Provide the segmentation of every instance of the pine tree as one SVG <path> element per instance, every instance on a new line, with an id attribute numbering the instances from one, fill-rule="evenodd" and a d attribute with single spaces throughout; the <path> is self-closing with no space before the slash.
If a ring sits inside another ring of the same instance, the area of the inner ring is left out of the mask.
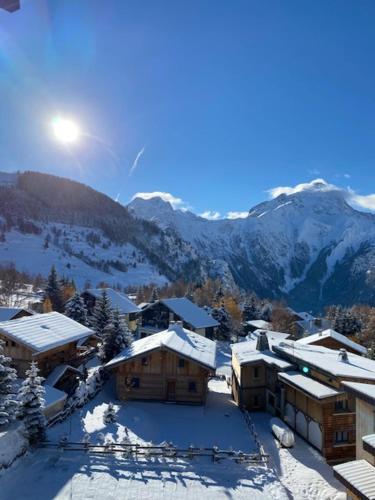
<path id="1" fill-rule="evenodd" d="M 108 424 L 116 422 L 116 412 L 114 406 L 112 402 L 111 401 L 108 405 L 107 409 L 104 411 L 103 415 L 103 419 L 105 424 Z"/>
<path id="2" fill-rule="evenodd" d="M 0 340 L 0 426 L 7 424 L 13 419 L 17 403 L 13 387 L 15 380 L 17 379 L 16 370 L 10 367 L 11 358 L 4 356 L 4 342 Z"/>
<path id="3" fill-rule="evenodd" d="M 224 307 L 219 307 L 211 309 L 211 315 L 217 322 L 218 320 L 219 326 L 217 332 L 217 338 L 221 340 L 230 338 L 231 328 L 231 320 L 230 316 Z"/>
<path id="4" fill-rule="evenodd" d="M 43 412 L 43 401 L 44 389 L 42 385 L 43 378 L 38 375 L 39 370 L 36 363 L 32 361 L 30 368 L 26 373 L 26 378 L 21 387 L 18 394 L 19 404 L 19 409 L 18 416 L 23 422 L 25 430 L 25 433 L 31 444 L 37 443 L 45 438 L 45 426 L 46 428 L 45 418 Z"/>
<path id="5" fill-rule="evenodd" d="M 255 295 L 251 295 L 246 301 L 243 308 L 242 315 L 242 320 L 245 322 L 259 319 L 261 313 L 260 312 L 258 304 Z"/>
<path id="6" fill-rule="evenodd" d="M 105 289 L 103 289 L 101 297 L 97 299 L 94 308 L 92 322 L 94 330 L 99 337 L 103 337 L 105 329 L 109 326 L 112 320 L 112 312 L 110 300 L 107 293 Z"/>
<path id="7" fill-rule="evenodd" d="M 375 342 L 372 342 L 369 347 L 367 351 L 367 357 L 370 359 L 375 361 Z"/>
<path id="8" fill-rule="evenodd" d="M 82 324 L 83 325 L 87 325 L 87 309 L 83 300 L 80 296 L 78 292 L 76 291 L 71 299 L 66 303 L 65 308 L 65 314 L 70 318 Z"/>
<path id="9" fill-rule="evenodd" d="M 159 292 L 157 287 L 154 287 L 151 294 L 149 302 L 152 303 L 153 303 L 159 300 Z"/>
<path id="10" fill-rule="evenodd" d="M 100 356 L 104 361 L 108 361 L 121 352 L 125 347 L 129 347 L 133 341 L 133 337 L 131 331 L 121 317 L 118 308 L 113 313 L 112 322 L 105 328 L 102 340 L 102 345 L 100 351 Z"/>
<path id="11" fill-rule="evenodd" d="M 56 272 L 55 266 L 52 266 L 50 273 L 48 277 L 47 284 L 45 291 L 44 298 L 45 300 L 49 299 L 50 302 L 54 311 L 63 312 L 64 307 L 63 306 L 63 295 L 61 285 Z"/>

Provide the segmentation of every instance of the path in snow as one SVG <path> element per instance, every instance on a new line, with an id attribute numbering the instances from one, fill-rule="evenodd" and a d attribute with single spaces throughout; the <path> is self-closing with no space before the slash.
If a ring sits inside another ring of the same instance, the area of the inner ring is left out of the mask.
<path id="1" fill-rule="evenodd" d="M 251 413 L 251 417 L 254 423 L 261 442 L 264 446 L 265 452 L 271 456 L 271 463 L 282 484 L 288 489 L 291 498 L 302 500 L 345 500 L 346 496 L 342 485 L 334 478 L 332 468 L 327 464 L 322 456 L 304 440 L 295 434 L 296 444 L 292 449 L 279 448 L 278 443 L 271 433 L 269 422 L 271 415 L 264 413 Z"/>

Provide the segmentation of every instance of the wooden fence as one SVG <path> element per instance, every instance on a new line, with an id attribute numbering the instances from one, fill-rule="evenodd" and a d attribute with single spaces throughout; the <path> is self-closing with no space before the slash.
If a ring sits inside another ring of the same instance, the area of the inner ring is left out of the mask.
<path id="1" fill-rule="evenodd" d="M 102 445 L 85 442 L 70 442 L 63 438 L 59 443 L 43 442 L 38 446 L 43 448 L 58 449 L 65 452 L 82 452 L 94 454 L 110 454 L 121 453 L 124 458 L 133 459 L 153 457 L 178 459 L 176 458 L 189 459 L 191 460 L 197 457 L 209 457 L 214 462 L 218 462 L 225 459 L 233 461 L 240 464 L 263 464 L 268 462 L 268 455 L 257 453 L 245 453 L 241 451 L 226 450 L 222 450 L 217 447 L 205 448 L 200 448 L 191 446 L 187 448 L 178 448 L 171 444 L 160 445 L 158 446 L 133 443 L 107 443 Z"/>

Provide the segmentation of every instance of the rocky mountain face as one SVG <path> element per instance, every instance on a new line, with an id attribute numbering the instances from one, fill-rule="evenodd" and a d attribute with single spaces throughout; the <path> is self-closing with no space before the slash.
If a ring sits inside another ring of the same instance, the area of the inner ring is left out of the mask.
<path id="1" fill-rule="evenodd" d="M 177 210 L 160 198 L 143 199 L 137 197 L 126 208 L 106 196 L 82 184 L 54 176 L 31 172 L 15 175 L 0 175 L 0 264 L 13 263 L 21 270 L 47 275 L 52 264 L 56 265 L 59 273 L 74 278 L 81 287 L 87 279 L 95 286 L 99 281 L 123 285 L 149 283 L 161 284 L 182 277 L 191 281 L 205 280 L 207 276 L 221 277 L 228 286 L 236 284 L 245 289 L 254 291 L 261 296 L 278 299 L 285 298 L 294 308 L 317 311 L 332 303 L 352 304 L 360 302 L 375 305 L 375 215 L 358 211 L 348 205 L 342 192 L 319 182 L 310 183 L 304 190 L 288 195 L 284 194 L 253 207 L 246 218 L 230 220 L 207 220 L 188 211 Z"/>
<path id="2" fill-rule="evenodd" d="M 262 203 L 249 210 L 248 218 L 242 219 L 209 221 L 186 211 L 174 210 L 170 204 L 158 198 L 146 200 L 137 198 L 130 203 L 128 207 L 130 213 L 144 220 L 152 221 L 164 230 L 170 230 L 192 245 L 197 254 L 209 259 L 211 273 L 224 273 L 241 287 L 253 290 L 262 296 L 273 298 L 286 298 L 291 305 L 297 308 L 317 311 L 331 303 L 351 304 L 361 302 L 375 304 L 375 215 L 358 211 L 348 205 L 343 193 L 336 189 L 328 189 L 325 183 L 314 182 L 302 191 L 288 195 L 283 194 L 274 199 Z"/>

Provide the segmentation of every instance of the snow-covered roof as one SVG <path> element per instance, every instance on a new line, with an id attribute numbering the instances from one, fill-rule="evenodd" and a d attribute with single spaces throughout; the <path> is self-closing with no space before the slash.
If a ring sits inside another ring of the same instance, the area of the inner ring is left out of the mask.
<path id="1" fill-rule="evenodd" d="M 372 435 L 367 435 L 362 437 L 363 444 L 367 451 L 375 456 L 375 434 L 370 434 Z"/>
<path id="2" fill-rule="evenodd" d="M 61 378 L 65 373 L 68 369 L 74 372 L 78 375 L 80 376 L 82 375 L 80 371 L 76 368 L 70 365 L 66 364 L 63 364 L 58 366 L 46 377 L 44 384 L 49 386 L 54 387 L 56 384 Z"/>
<path id="3" fill-rule="evenodd" d="M 111 288 L 106 288 L 105 290 L 107 294 L 113 308 L 118 308 L 121 314 L 125 314 L 136 313 L 140 312 L 140 308 L 125 295 Z M 98 288 L 96 289 L 88 289 L 83 293 L 89 293 L 97 298 L 101 298 L 104 288 Z"/>
<path id="4" fill-rule="evenodd" d="M 274 353 L 270 350 L 260 351 L 256 350 L 256 341 L 253 340 L 236 343 L 231 345 L 232 352 L 236 357 L 240 365 L 253 364 L 251 363 L 263 362 L 269 365 L 274 365 L 281 369 L 289 369 L 293 367 L 291 363 L 281 358 Z"/>
<path id="5" fill-rule="evenodd" d="M 295 313 L 303 320 L 306 321 L 314 321 L 315 319 L 315 317 L 309 313 L 304 311 L 303 312 L 299 312 Z"/>
<path id="6" fill-rule="evenodd" d="M 307 393 L 317 399 L 323 399 L 339 395 L 341 393 L 333 388 L 319 382 L 296 371 L 289 371 L 291 372 L 279 373 L 278 378 L 287 384 L 302 390 L 303 392 Z"/>
<path id="7" fill-rule="evenodd" d="M 89 336 L 94 333 L 88 328 L 62 314 L 54 312 L 43 314 L 38 314 L 4 322 L 0 322 L 0 332 L 13 340 L 26 346 L 37 353 L 44 352 L 71 342 L 78 341 L 80 338 Z"/>
<path id="8" fill-rule="evenodd" d="M 254 336 L 257 338 L 260 334 L 261 332 L 265 332 L 269 341 L 273 343 L 279 342 L 286 339 L 291 336 L 290 335 L 289 333 L 279 332 L 266 329 L 259 329 L 248 335 L 250 338 L 250 336 Z"/>
<path id="9" fill-rule="evenodd" d="M 354 378 L 375 380 L 375 361 L 369 359 L 349 352 L 347 354 L 347 360 L 342 360 L 339 355 L 340 350 L 333 350 L 322 346 L 310 345 L 305 345 L 301 344 L 297 341 L 286 340 L 281 342 L 273 347 L 274 351 L 282 356 L 287 356 L 289 360 L 305 363 L 322 371 L 338 377 L 349 378 Z"/>
<path id="10" fill-rule="evenodd" d="M 45 384 L 43 387 L 45 391 L 45 393 L 43 396 L 44 401 L 44 405 L 43 405 L 46 409 L 50 406 L 56 403 L 61 401 L 65 401 L 67 399 L 67 395 L 66 393 L 55 388 L 49 385 Z"/>
<path id="11" fill-rule="evenodd" d="M 357 382 L 345 381 L 341 384 L 354 393 L 355 393 L 356 397 L 364 399 L 369 401 L 375 405 L 375 384 L 369 384 Z"/>
<path id="12" fill-rule="evenodd" d="M 257 329 L 269 330 L 271 325 L 272 324 L 268 322 L 263 320 L 249 320 L 251 321 L 247 321 L 246 324 L 253 327 Z"/>
<path id="13" fill-rule="evenodd" d="M 132 345 L 124 350 L 107 364 L 106 367 L 112 367 L 140 355 L 162 348 L 170 350 L 209 368 L 216 370 L 216 343 L 200 335 L 183 328 L 180 324 L 172 323 L 168 329 L 145 338 L 133 342 Z"/>
<path id="14" fill-rule="evenodd" d="M 347 347 L 357 351 L 361 354 L 365 354 L 367 351 L 367 349 L 359 344 L 351 340 L 347 337 L 332 329 L 327 329 L 323 331 L 300 339 L 297 342 L 301 344 L 313 344 L 322 340 L 325 338 L 331 338 L 342 344 Z"/>
<path id="15" fill-rule="evenodd" d="M 183 320 L 188 323 L 194 328 L 202 328 L 215 327 L 220 324 L 213 318 L 203 309 L 199 307 L 195 304 L 185 297 L 180 298 L 175 298 L 163 299 L 159 301 L 171 310 Z M 151 303 L 149 307 L 153 307 Z"/>
<path id="16" fill-rule="evenodd" d="M 317 325 L 312 321 L 304 320 L 300 320 L 295 322 L 296 324 L 300 326 L 302 330 L 310 335 L 312 335 L 321 331 L 322 331 L 322 327 Z"/>
<path id="17" fill-rule="evenodd" d="M 360 498 L 375 499 L 375 467 L 365 460 L 360 460 L 352 461 L 333 466 L 334 474 L 343 484 Z"/>
<path id="18" fill-rule="evenodd" d="M 0 322 L 2 321 L 6 321 L 10 320 L 15 316 L 22 311 L 26 311 L 24 308 L 14 307 L 0 307 Z M 30 315 L 34 314 L 31 312 L 27 311 Z"/>

